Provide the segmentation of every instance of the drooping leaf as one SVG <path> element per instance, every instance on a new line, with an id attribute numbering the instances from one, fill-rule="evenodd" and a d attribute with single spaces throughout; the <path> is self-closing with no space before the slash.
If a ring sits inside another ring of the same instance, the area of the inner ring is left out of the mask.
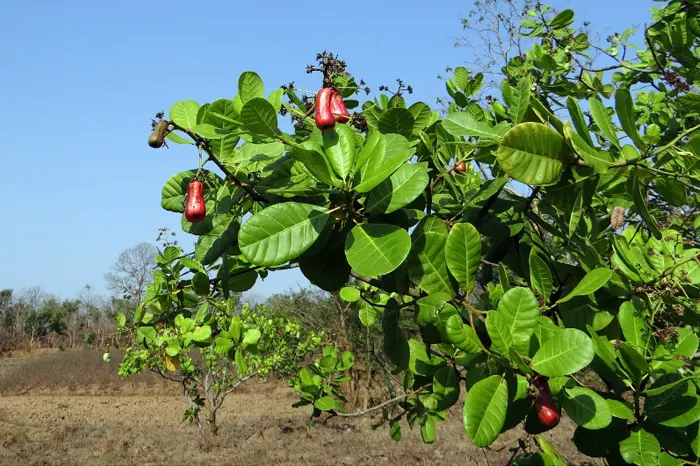
<path id="1" fill-rule="evenodd" d="M 478 447 L 485 447 L 491 444 L 498 436 L 504 424 L 508 407 L 508 392 L 506 380 L 496 374 L 481 380 L 473 385 L 467 394 L 464 406 L 463 420 L 468 437 Z"/>
<path id="2" fill-rule="evenodd" d="M 373 277 L 387 274 L 398 268 L 408 255 L 411 249 L 411 239 L 407 231 L 397 226 L 386 224 L 365 224 L 356 226 L 348 233 L 345 245 L 345 251 L 348 262 L 353 269 L 360 274 Z"/>
<path id="3" fill-rule="evenodd" d="M 511 177 L 520 182 L 535 186 L 545 186 L 554 184 L 558 182 L 563 171 L 563 165 L 566 155 L 566 151 L 563 137 L 554 130 L 547 126 L 539 123 L 526 122 L 515 126 L 508 131 L 501 141 L 496 156 L 498 163 Z"/>
<path id="4" fill-rule="evenodd" d="M 325 209 L 309 204 L 289 202 L 270 206 L 252 216 L 241 228 L 238 236 L 240 249 L 243 254 L 251 263 L 262 266 L 274 266 L 283 264 L 297 257 L 312 245 L 319 236 L 330 217 Z"/>
<path id="5" fill-rule="evenodd" d="M 584 118 L 584 116 L 576 99 L 570 96 L 567 99 L 567 106 L 572 122 L 578 134 L 588 146 L 593 146 L 593 142 L 590 136 L 589 130 Z"/>

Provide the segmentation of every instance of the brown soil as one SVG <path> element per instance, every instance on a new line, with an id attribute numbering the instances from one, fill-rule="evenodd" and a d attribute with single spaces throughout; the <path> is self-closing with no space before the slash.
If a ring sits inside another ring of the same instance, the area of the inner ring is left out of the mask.
<path id="1" fill-rule="evenodd" d="M 220 435 L 213 440 L 202 437 L 192 425 L 180 423 L 186 405 L 176 386 L 151 375 L 138 377 L 125 381 L 116 376 L 118 356 L 114 354 L 112 364 L 101 363 L 101 352 L 77 352 L 28 358 L 0 360 L 0 465 L 212 465 L 438 465 L 507 465 L 511 455 L 510 448 L 516 447 L 523 430 L 516 428 L 505 433 L 488 449 L 475 448 L 467 439 L 461 420 L 461 402 L 451 409 L 447 423 L 438 425 L 436 442 L 430 446 L 421 442 L 418 428 L 413 432 L 403 423 L 403 440 L 397 443 L 390 439 L 387 428 L 371 429 L 372 420 L 365 418 L 333 418 L 324 425 L 317 423 L 310 429 L 305 425 L 310 409 L 290 407 L 296 400 L 294 393 L 281 382 L 250 383 L 227 399 L 219 414 Z M 574 426 L 567 418 L 557 428 L 544 434 L 544 438 L 555 446 L 569 465 L 600 464 L 578 454 L 571 440 Z"/>

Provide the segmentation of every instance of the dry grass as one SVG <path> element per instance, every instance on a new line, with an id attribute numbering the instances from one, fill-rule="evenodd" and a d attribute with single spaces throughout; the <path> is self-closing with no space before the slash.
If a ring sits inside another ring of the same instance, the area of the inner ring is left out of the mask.
<path id="1" fill-rule="evenodd" d="M 422 444 L 418 431 L 411 432 L 405 425 L 403 442 L 393 442 L 385 429 L 371 430 L 372 419 L 332 419 L 325 426 L 317 424 L 309 430 L 305 425 L 309 410 L 290 407 L 297 398 L 284 384 L 274 382 L 263 384 L 252 382 L 226 400 L 220 415 L 220 436 L 213 440 L 204 440 L 191 425 L 179 423 L 185 406 L 176 386 L 170 387 L 153 374 L 123 381 L 115 374 L 120 355 L 113 353 L 112 364 L 102 363 L 100 351 L 75 351 L 33 358 L 0 361 L 0 465 L 206 465 L 213 464 L 242 465 L 450 465 L 448 464 L 505 466 L 522 431 L 514 429 L 501 436 L 490 450 L 477 449 L 467 440 L 461 420 L 461 402 L 450 410 L 448 423 L 438 425 L 436 444 Z M 586 464 L 570 442 L 574 425 L 565 418 L 558 428 L 543 435 L 553 443 L 571 466 Z"/>

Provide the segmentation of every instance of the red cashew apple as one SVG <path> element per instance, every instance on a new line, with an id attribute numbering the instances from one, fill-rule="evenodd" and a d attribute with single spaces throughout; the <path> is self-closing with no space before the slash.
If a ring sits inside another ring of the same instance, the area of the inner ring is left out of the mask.
<path id="1" fill-rule="evenodd" d="M 350 117 L 345 105 L 342 97 L 337 90 L 333 89 L 331 97 L 331 112 L 334 116 L 335 122 L 340 123 L 347 123 Z"/>
<path id="2" fill-rule="evenodd" d="M 544 382 L 538 384 L 539 395 L 535 403 L 536 412 L 541 423 L 546 426 L 550 427 L 555 425 L 559 422 L 560 416 L 557 406 L 553 402 L 549 388 L 545 380 Z"/>
<path id="3" fill-rule="evenodd" d="M 323 132 L 328 131 L 334 127 L 335 123 L 335 118 L 332 112 L 331 105 L 333 88 L 323 88 L 318 91 L 315 102 L 315 122 L 317 127 Z"/>
<path id="4" fill-rule="evenodd" d="M 202 182 L 198 180 L 191 180 L 188 186 L 185 209 L 185 217 L 189 222 L 194 223 L 202 221 L 206 215 L 206 207 L 204 197 L 204 187 Z"/>

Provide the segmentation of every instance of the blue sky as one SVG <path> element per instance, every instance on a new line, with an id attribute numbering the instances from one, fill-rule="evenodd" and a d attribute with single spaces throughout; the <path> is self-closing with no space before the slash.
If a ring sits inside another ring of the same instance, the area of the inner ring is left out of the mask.
<path id="1" fill-rule="evenodd" d="M 195 238 L 180 231 L 180 216 L 160 209 L 161 185 L 173 174 L 195 167 L 196 155 L 192 149 L 171 144 L 171 150 L 152 150 L 146 145 L 152 115 L 182 99 L 194 99 L 201 103 L 235 95 L 238 74 L 249 69 L 261 74 L 268 91 L 291 81 L 308 90 L 319 87 L 319 76 L 305 74 L 305 65 L 313 63 L 316 53 L 326 49 L 348 61 L 349 71 L 366 82 L 375 92 L 380 84 L 394 85 L 396 77 L 415 87 L 413 98 L 433 105 L 437 97 L 445 95 L 444 83 L 436 78 L 448 66 L 458 66 L 469 59 L 470 50 L 453 47 L 454 39 L 462 34 L 460 20 L 471 8 L 471 0 L 428 2 L 392 0 L 372 3 L 370 8 L 330 2 L 238 2 L 211 0 L 197 3 L 174 0 L 170 2 L 103 2 L 72 0 L 60 2 L 7 0 L 0 15 L 0 57 L 3 67 L 0 95 L 5 109 L 1 114 L 3 176 L 0 191 L 5 206 L 0 237 L 4 265 L 0 270 L 0 288 L 19 288 L 37 285 L 64 298 L 74 296 L 86 283 L 105 293 L 103 276 L 121 251 L 142 241 L 154 241 L 161 226 L 177 231 L 181 246 L 191 249 Z M 642 26 L 649 16 L 649 7 L 664 5 L 650 0 L 551 0 L 555 9 L 574 8 L 580 21 L 590 21 L 594 30 L 606 35 L 633 25 Z M 254 293 L 263 296 L 309 283 L 297 271 L 274 273 L 254 287 Z"/>

